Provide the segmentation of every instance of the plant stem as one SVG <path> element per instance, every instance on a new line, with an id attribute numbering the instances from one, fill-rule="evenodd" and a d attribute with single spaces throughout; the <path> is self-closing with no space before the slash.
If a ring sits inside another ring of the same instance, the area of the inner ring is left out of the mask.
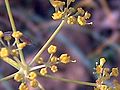
<path id="1" fill-rule="evenodd" d="M 59 80 L 65 82 L 73 83 L 82 85 L 95 86 L 96 86 L 96 83 L 92 83 L 79 81 L 77 80 L 73 80 L 62 78 L 58 78 L 50 75 L 46 75 L 45 77 L 55 80 Z"/>
<path id="2" fill-rule="evenodd" d="M 3 61 L 9 64 L 15 68 L 19 70 L 19 66 L 15 61 L 10 58 L 6 57 L 2 58 Z"/>
<path id="3" fill-rule="evenodd" d="M 59 32 L 64 24 L 65 22 L 65 20 L 62 20 L 62 21 L 58 27 L 52 35 L 44 45 L 35 56 L 32 61 L 31 61 L 29 65 L 32 65 L 35 61 L 44 51 L 55 37 Z"/>
<path id="4" fill-rule="evenodd" d="M 9 2 L 9 0 L 5 0 L 5 3 L 7 10 L 10 21 L 12 28 L 13 32 L 16 32 L 17 31 L 16 28 L 15 24 L 11 10 Z M 24 65 L 26 65 L 24 57 L 22 50 L 19 50 L 20 57 L 21 61 Z M 20 42 L 19 41 L 19 40 L 15 39 L 16 41 L 17 47 Z"/>

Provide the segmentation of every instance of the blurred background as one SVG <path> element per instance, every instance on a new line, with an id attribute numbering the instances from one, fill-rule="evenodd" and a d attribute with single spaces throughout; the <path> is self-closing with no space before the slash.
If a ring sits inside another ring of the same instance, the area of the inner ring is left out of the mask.
<path id="1" fill-rule="evenodd" d="M 98 62 L 101 57 L 105 57 L 107 61 L 106 65 L 105 66 L 110 68 L 115 67 L 120 67 L 120 4 L 120 0 L 75 0 L 77 1 L 71 5 L 77 8 L 77 7 L 81 7 L 83 8 L 92 14 L 92 18 L 88 21 L 91 21 L 95 24 L 91 25 L 88 25 L 84 27 L 82 27 L 78 25 L 71 25 L 65 24 L 61 31 L 52 42 L 51 44 L 57 45 L 58 49 L 58 51 L 56 55 L 58 56 L 63 53 L 67 53 L 71 56 L 73 60 L 77 60 L 77 63 L 73 63 L 66 65 L 59 65 L 59 72 L 53 75 L 57 77 L 62 77 L 70 79 L 79 80 L 84 81 L 95 82 L 96 78 L 94 74 L 92 73 L 94 72 L 93 68 L 95 67 L 95 63 Z M 23 32 L 25 36 L 27 36 L 32 42 L 32 44 L 26 47 L 24 50 L 26 60 L 27 60 L 28 63 L 38 51 L 44 44 L 57 27 L 59 25 L 60 21 L 55 21 L 51 18 L 53 11 L 54 13 L 54 9 L 51 5 L 48 0 L 9 0 L 11 6 L 15 21 L 17 29 Z M 61 82 L 62 81 L 55 81 L 48 78 L 39 78 L 40 83 L 44 86 L 46 90 L 93 90 L 93 87 L 74 84 Z M 11 28 L 7 13 L 5 6 L 4 0 L 0 0 L 0 29 L 4 31 L 11 31 Z M 16 70 L 9 65 L 5 63 L 2 61 L 0 61 L 0 78 L 1 78 L 7 75 L 11 74 L 16 71 Z M 10 80 L 5 82 L 0 83 L 0 90 L 18 90 L 19 84 L 20 83 L 16 83 L 14 80 Z M 48 58 L 48 55 L 46 51 L 42 54 L 43 59 L 44 58 Z M 35 89 L 31 88 L 30 90 L 37 90 L 39 89 Z M 116 79 L 120 80 L 120 76 Z"/>

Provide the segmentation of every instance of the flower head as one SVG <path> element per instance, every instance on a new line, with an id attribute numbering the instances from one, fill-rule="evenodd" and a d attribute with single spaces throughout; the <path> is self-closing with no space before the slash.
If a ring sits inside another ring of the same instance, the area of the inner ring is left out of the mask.
<path id="1" fill-rule="evenodd" d="M 76 18 L 74 16 L 70 16 L 69 18 L 68 16 L 67 23 L 70 24 L 75 24 L 76 22 Z"/>
<path id="2" fill-rule="evenodd" d="M 19 82 L 23 80 L 23 76 L 21 74 L 17 73 L 16 73 L 14 77 L 14 81 L 15 79 L 18 83 Z"/>
<path id="3" fill-rule="evenodd" d="M 79 24 L 79 25 L 83 26 L 86 25 L 86 21 L 84 17 L 80 16 L 78 16 L 77 20 Z"/>
<path id="4" fill-rule="evenodd" d="M 64 2 L 57 0 L 58 1 L 53 1 L 51 2 L 52 6 L 56 8 L 56 7 L 60 7 L 65 5 L 65 2 Z"/>
<path id="5" fill-rule="evenodd" d="M 32 79 L 34 80 L 30 81 L 30 86 L 36 88 L 34 87 L 38 87 L 38 81 L 36 79 Z"/>
<path id="6" fill-rule="evenodd" d="M 2 57 L 8 57 L 9 56 L 9 52 L 7 48 L 1 48 L 0 55 L 0 57 L 4 58 Z"/>
<path id="7" fill-rule="evenodd" d="M 60 57 L 60 61 L 65 64 L 66 64 L 70 62 L 70 56 L 67 55 L 69 54 L 62 54 Z"/>
<path id="8" fill-rule="evenodd" d="M 117 77 L 119 75 L 119 71 L 118 68 L 112 68 L 111 76 L 113 76 Z"/>
<path id="9" fill-rule="evenodd" d="M 40 74 L 44 76 L 47 74 L 47 68 L 43 68 L 40 70 Z"/>
<path id="10" fill-rule="evenodd" d="M 19 43 L 18 46 L 19 49 L 22 49 L 28 44 L 25 42 L 21 43 Z"/>
<path id="11" fill-rule="evenodd" d="M 57 51 L 57 47 L 53 45 L 51 45 L 48 49 L 48 53 L 51 54 L 55 53 Z"/>
<path id="12" fill-rule="evenodd" d="M 1 30 L 0 32 L 0 38 L 4 37 L 3 36 L 3 32 Z"/>
<path id="13" fill-rule="evenodd" d="M 59 11 L 54 13 L 53 14 L 52 18 L 55 20 L 61 19 L 63 15 L 63 12 Z"/>
<path id="14" fill-rule="evenodd" d="M 22 32 L 18 31 L 14 32 L 12 34 L 13 37 L 18 39 L 23 35 Z"/>
<path id="15" fill-rule="evenodd" d="M 103 66 L 105 64 L 106 60 L 105 58 L 101 58 L 100 61 L 100 65 Z"/>
<path id="16" fill-rule="evenodd" d="M 36 78 L 37 76 L 38 75 L 34 72 L 30 72 L 29 75 L 29 79 L 32 80 Z"/>
<path id="17" fill-rule="evenodd" d="M 26 83 L 21 83 L 20 87 L 19 85 L 19 90 L 28 90 L 28 85 L 27 87 Z"/>
<path id="18" fill-rule="evenodd" d="M 52 73 L 53 72 L 57 72 L 58 70 L 57 66 L 56 65 L 52 65 L 51 68 Z"/>

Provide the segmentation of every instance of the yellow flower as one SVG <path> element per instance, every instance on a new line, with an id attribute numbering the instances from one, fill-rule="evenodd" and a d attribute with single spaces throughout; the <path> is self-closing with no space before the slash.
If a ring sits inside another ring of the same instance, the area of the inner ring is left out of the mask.
<path id="1" fill-rule="evenodd" d="M 34 80 L 30 81 L 30 86 L 36 88 L 34 87 L 38 87 L 38 82 L 35 78 Z"/>
<path id="2" fill-rule="evenodd" d="M 17 56 L 18 56 L 19 52 L 18 54 L 18 51 L 15 49 L 12 50 L 12 55 Z"/>
<path id="3" fill-rule="evenodd" d="M 77 20 L 80 25 L 82 26 L 86 25 L 86 21 L 84 17 L 80 16 L 78 16 Z"/>
<path id="4" fill-rule="evenodd" d="M 84 15 L 85 11 L 81 8 L 77 8 L 78 13 L 82 15 Z"/>
<path id="5" fill-rule="evenodd" d="M 28 85 L 27 87 L 26 83 L 21 83 L 20 87 L 19 85 L 19 90 L 28 90 Z"/>
<path id="6" fill-rule="evenodd" d="M 76 18 L 73 16 L 69 16 L 71 17 L 68 17 L 67 23 L 70 24 L 75 24 L 76 22 Z"/>
<path id="7" fill-rule="evenodd" d="M 48 49 L 48 53 L 51 54 L 55 53 L 57 51 L 57 47 L 53 45 L 51 45 Z"/>
<path id="8" fill-rule="evenodd" d="M 22 32 L 18 31 L 14 32 L 12 34 L 13 37 L 18 39 L 23 35 Z"/>
<path id="9" fill-rule="evenodd" d="M 97 74 L 101 74 L 103 70 L 102 66 L 100 65 L 99 64 L 96 68 L 96 72 Z"/>
<path id="10" fill-rule="evenodd" d="M 56 7 L 60 7 L 65 5 L 65 2 L 59 1 L 53 1 L 51 2 L 52 6 L 56 8 Z"/>
<path id="11" fill-rule="evenodd" d="M 56 65 L 52 65 L 51 67 L 51 71 L 55 73 L 56 71 L 57 73 L 58 69 Z"/>
<path id="12" fill-rule="evenodd" d="M 100 88 L 100 90 L 107 90 L 107 85 L 101 85 Z"/>
<path id="13" fill-rule="evenodd" d="M 57 57 L 54 56 L 49 60 L 53 63 L 57 62 Z"/>
<path id="14" fill-rule="evenodd" d="M 112 68 L 111 76 L 113 76 L 117 77 L 119 75 L 119 71 L 118 68 Z"/>
<path id="15" fill-rule="evenodd" d="M 40 70 L 40 74 L 44 76 L 47 74 L 47 68 L 43 68 Z"/>
<path id="16" fill-rule="evenodd" d="M 105 64 L 106 60 L 105 58 L 101 58 L 100 61 L 100 65 L 103 66 Z"/>
<path id="17" fill-rule="evenodd" d="M 32 80 L 36 78 L 37 76 L 38 75 L 34 72 L 30 72 L 29 75 L 29 79 Z"/>
<path id="18" fill-rule="evenodd" d="M 87 19 L 89 19 L 91 16 L 91 14 L 87 12 L 85 12 L 84 18 Z"/>
<path id="19" fill-rule="evenodd" d="M 42 57 L 39 58 L 35 61 L 39 64 L 42 64 L 44 61 Z"/>
<path id="20" fill-rule="evenodd" d="M 3 36 L 3 32 L 1 30 L 0 32 L 0 38 L 4 37 Z"/>
<path id="21" fill-rule="evenodd" d="M 62 54 L 60 57 L 60 61 L 65 64 L 66 64 L 70 62 L 70 56 L 67 55 L 69 54 Z"/>
<path id="22" fill-rule="evenodd" d="M 16 73 L 14 77 L 14 81 L 15 79 L 18 83 L 19 82 L 23 80 L 23 76 L 21 74 L 17 73 Z"/>
<path id="23" fill-rule="evenodd" d="M 63 15 L 63 12 L 59 11 L 54 13 L 53 14 L 52 18 L 55 20 L 61 19 Z"/>
<path id="24" fill-rule="evenodd" d="M 0 55 L 3 59 L 3 57 L 8 57 L 9 56 L 9 52 L 7 48 L 1 48 Z"/>
<path id="25" fill-rule="evenodd" d="M 19 43 L 18 46 L 19 49 L 22 49 L 28 44 L 25 42 L 21 43 Z"/>

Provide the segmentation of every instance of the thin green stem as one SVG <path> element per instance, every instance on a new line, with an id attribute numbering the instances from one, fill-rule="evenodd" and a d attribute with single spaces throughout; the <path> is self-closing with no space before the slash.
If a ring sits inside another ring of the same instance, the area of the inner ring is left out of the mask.
<path id="1" fill-rule="evenodd" d="M 5 0 L 5 3 L 7 10 L 10 21 L 12 28 L 13 32 L 17 31 L 13 17 L 10 6 L 9 1 L 10 0 Z M 20 58 L 23 64 L 26 65 L 24 57 L 22 50 L 19 50 Z M 18 47 L 19 42 L 20 41 L 16 39 L 16 43 Z"/>
<path id="2" fill-rule="evenodd" d="M 15 73 L 14 73 L 1 79 L 0 78 L 0 82 L 5 81 L 11 79 L 15 76 L 16 73 L 19 73 L 17 72 Z"/>
<path id="3" fill-rule="evenodd" d="M 19 66 L 15 61 L 10 58 L 6 57 L 2 58 L 3 61 L 9 64 L 15 68 L 19 70 Z"/>
<path id="4" fill-rule="evenodd" d="M 96 86 L 96 83 L 92 83 L 79 81 L 77 80 L 73 80 L 62 78 L 58 78 L 50 75 L 46 75 L 45 77 L 55 80 L 59 80 L 65 82 L 73 83 L 82 85 L 95 86 Z"/>
<path id="5" fill-rule="evenodd" d="M 32 65 L 35 61 L 44 51 L 55 37 L 59 32 L 65 23 L 65 20 L 62 20 L 62 21 L 58 27 L 52 35 L 44 45 L 35 56 L 32 61 L 31 61 L 29 65 Z"/>

